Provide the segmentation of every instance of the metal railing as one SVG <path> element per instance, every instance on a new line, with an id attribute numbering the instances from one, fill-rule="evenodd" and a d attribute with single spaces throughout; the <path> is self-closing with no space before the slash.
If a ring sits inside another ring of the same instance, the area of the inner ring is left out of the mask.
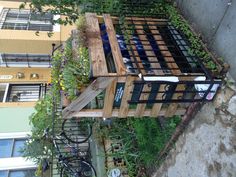
<path id="1" fill-rule="evenodd" d="M 54 177 L 65 176 L 73 174 L 75 176 L 83 176 L 83 173 L 92 174 L 91 177 L 96 177 L 96 172 L 91 162 L 90 143 L 90 137 L 93 129 L 87 129 L 91 131 L 87 132 L 80 126 L 84 124 L 76 118 L 68 119 L 64 119 L 61 117 L 62 107 L 62 103 L 54 98 L 53 103 L 52 126 L 51 139 L 53 143 L 53 149 L 51 163 L 51 176 Z"/>
<path id="2" fill-rule="evenodd" d="M 179 81 L 178 83 L 163 81 L 134 81 L 134 88 L 132 92 L 131 91 L 132 96 L 130 101 L 129 99 L 129 104 L 149 104 L 151 105 L 155 103 L 183 103 L 198 102 L 211 101 L 214 97 L 218 88 L 221 84 L 222 81 L 218 80 L 210 81 L 212 80 L 200 81 L 196 81 L 192 80 L 194 81 Z M 147 94 L 149 95 L 147 99 L 141 99 L 141 94 Z M 149 91 L 143 91 L 143 87 L 146 85 L 150 88 Z M 181 86 L 181 89 L 176 87 Z M 164 89 L 161 89 L 162 85 Z"/>
<path id="3" fill-rule="evenodd" d="M 1 66 L 12 67 L 51 67 L 51 56 L 46 54 L 16 54 L 2 53 L 1 56 Z"/>

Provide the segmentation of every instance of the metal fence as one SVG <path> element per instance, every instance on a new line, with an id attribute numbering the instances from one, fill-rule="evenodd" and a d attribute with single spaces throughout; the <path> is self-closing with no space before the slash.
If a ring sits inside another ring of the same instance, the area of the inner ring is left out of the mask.
<path id="1" fill-rule="evenodd" d="M 2 53 L 0 57 L 1 59 L 1 66 L 12 67 L 51 67 L 51 56 L 46 54 L 16 54 Z"/>

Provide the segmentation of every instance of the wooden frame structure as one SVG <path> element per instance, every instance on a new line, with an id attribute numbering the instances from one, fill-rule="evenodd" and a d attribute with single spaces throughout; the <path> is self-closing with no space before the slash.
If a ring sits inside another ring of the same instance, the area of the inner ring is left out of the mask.
<path id="1" fill-rule="evenodd" d="M 79 117 L 117 117 L 121 118 L 132 117 L 140 117 L 147 116 L 152 117 L 163 116 L 167 117 L 175 115 L 185 115 L 186 103 L 198 101 L 207 101 L 212 99 L 221 81 L 214 80 L 211 75 L 196 56 L 190 55 L 188 42 L 182 34 L 170 24 L 169 20 L 163 19 L 132 17 L 127 17 L 123 23 L 116 17 L 112 17 L 107 14 L 99 16 L 93 13 L 85 13 L 87 28 L 86 32 L 90 58 L 91 62 L 91 72 L 94 80 L 81 94 L 76 100 L 63 110 L 63 118 L 70 118 L 74 116 Z M 101 91 L 105 90 L 104 105 L 102 109 L 85 109 L 86 105 L 90 103 Z M 206 88 L 198 90 L 197 86 Z"/>

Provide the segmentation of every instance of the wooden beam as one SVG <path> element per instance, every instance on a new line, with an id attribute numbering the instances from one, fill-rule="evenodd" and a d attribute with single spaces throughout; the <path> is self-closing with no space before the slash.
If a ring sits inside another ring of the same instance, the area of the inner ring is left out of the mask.
<path id="1" fill-rule="evenodd" d="M 133 89 L 134 85 L 133 84 L 134 79 L 135 81 L 135 77 L 133 77 L 129 75 L 130 76 L 127 76 L 125 85 L 124 92 L 122 97 L 121 106 L 120 104 L 120 109 L 118 117 L 122 118 L 127 117 L 128 111 L 129 111 L 129 107 L 128 100 L 132 99 L 131 98 L 131 93 L 130 93 Z"/>
<path id="2" fill-rule="evenodd" d="M 111 48 L 113 57 L 115 63 L 116 69 L 118 75 L 125 75 L 126 73 L 126 66 L 124 64 L 123 59 L 118 42 L 116 37 L 116 33 L 113 25 L 112 20 L 109 14 L 104 14 L 103 17 L 104 17 L 104 21 L 106 26 L 106 29 L 108 36 Z"/>
<path id="3" fill-rule="evenodd" d="M 71 114 L 73 117 L 95 117 L 102 118 L 103 114 L 103 109 L 82 109 L 82 110 L 78 112 L 73 112 L 75 113 Z M 176 115 L 184 115 L 186 111 L 186 109 L 182 108 L 178 108 L 175 114 Z M 122 118 L 130 117 L 134 117 L 136 110 L 132 109 L 128 110 L 127 116 Z M 111 118 L 112 117 L 119 117 L 119 114 L 120 110 L 118 109 L 113 109 Z M 167 110 L 166 108 L 162 108 L 159 113 L 158 116 L 164 116 Z M 143 116 L 150 116 L 151 111 L 149 108 L 147 111 L 147 108 L 144 112 Z"/>
<path id="4" fill-rule="evenodd" d="M 104 52 L 103 47 L 98 20 L 98 19 L 95 13 L 86 13 L 85 15 L 87 27 L 86 32 L 88 44 L 90 59 L 91 59 L 92 71 L 94 73 L 92 73 L 94 77 L 103 76 L 108 74 L 107 66 Z"/>
<path id="5" fill-rule="evenodd" d="M 67 107 L 63 110 L 62 114 L 63 118 L 69 118 L 73 117 L 73 113 L 78 112 L 83 108 L 90 102 L 100 93 L 115 79 L 112 77 L 100 77 L 95 80 L 82 92 L 80 96 L 75 100 Z"/>
<path id="6" fill-rule="evenodd" d="M 115 79 L 115 81 L 114 79 L 106 89 L 104 103 L 103 112 L 103 116 L 104 118 L 108 118 L 112 116 L 113 103 L 114 101 L 115 94 L 117 82 L 117 79 Z"/>

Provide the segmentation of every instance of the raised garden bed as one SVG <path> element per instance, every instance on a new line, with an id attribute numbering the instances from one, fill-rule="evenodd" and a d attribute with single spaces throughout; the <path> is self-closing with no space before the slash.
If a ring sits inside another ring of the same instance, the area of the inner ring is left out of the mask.
<path id="1" fill-rule="evenodd" d="M 182 33 L 178 30 L 166 19 L 131 17 L 124 18 L 122 22 L 119 18 L 108 15 L 99 16 L 88 12 L 85 16 L 86 26 L 86 36 L 89 53 L 91 72 L 93 82 L 89 85 L 73 103 L 63 110 L 63 117 L 70 117 L 74 116 L 81 117 L 93 116 L 96 117 L 139 117 L 148 116 L 152 117 L 163 116 L 184 115 L 186 106 L 181 103 L 201 102 L 212 100 L 222 80 L 214 78 L 198 57 L 189 52 L 190 48 L 188 41 Z M 84 107 L 94 99 L 103 89 L 106 89 L 103 109 L 84 109 Z"/>

